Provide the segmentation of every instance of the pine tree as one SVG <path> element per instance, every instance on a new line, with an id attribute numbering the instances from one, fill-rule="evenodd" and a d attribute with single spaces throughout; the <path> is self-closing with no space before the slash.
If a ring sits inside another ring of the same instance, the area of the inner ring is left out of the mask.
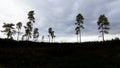
<path id="1" fill-rule="evenodd" d="M 111 28 L 109 28 L 110 25 L 108 20 L 106 16 L 103 14 L 104 15 L 100 15 L 100 16 L 97 23 L 98 25 L 98 31 L 99 29 L 101 34 L 102 32 L 102 36 L 104 42 L 105 41 L 104 36 L 104 34 L 108 34 L 109 32 L 107 31 Z"/>

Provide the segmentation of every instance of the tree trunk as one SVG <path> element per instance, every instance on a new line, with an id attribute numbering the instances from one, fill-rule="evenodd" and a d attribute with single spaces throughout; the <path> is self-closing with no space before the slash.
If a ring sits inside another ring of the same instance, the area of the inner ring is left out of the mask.
<path id="1" fill-rule="evenodd" d="M 102 28 L 102 35 L 103 43 L 105 41 L 104 38 L 104 34 L 103 25 Z"/>
<path id="2" fill-rule="evenodd" d="M 29 40 L 29 35 L 28 37 L 28 42 Z"/>
<path id="3" fill-rule="evenodd" d="M 78 42 L 78 33 L 77 35 L 77 44 Z"/>
<path id="4" fill-rule="evenodd" d="M 29 41 L 29 35 L 30 37 L 29 33 L 28 36 L 26 38 L 27 41 Z"/>
<path id="5" fill-rule="evenodd" d="M 7 39 L 9 39 L 9 36 L 7 34 Z"/>
<path id="6" fill-rule="evenodd" d="M 18 33 L 17 41 L 19 41 L 20 30 Z"/>
<path id="7" fill-rule="evenodd" d="M 81 29 L 79 29 L 79 30 L 80 42 L 81 44 Z"/>
<path id="8" fill-rule="evenodd" d="M 50 35 L 49 37 L 49 44 L 50 42 Z"/>
<path id="9" fill-rule="evenodd" d="M 53 39 L 52 37 L 52 41 L 53 43 Z"/>
<path id="10" fill-rule="evenodd" d="M 102 32 L 103 41 L 105 41 L 104 36 L 104 32 Z"/>

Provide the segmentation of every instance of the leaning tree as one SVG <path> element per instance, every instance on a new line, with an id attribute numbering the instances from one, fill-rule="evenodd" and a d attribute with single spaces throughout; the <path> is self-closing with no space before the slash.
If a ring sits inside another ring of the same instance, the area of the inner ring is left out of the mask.
<path id="1" fill-rule="evenodd" d="M 13 39 L 13 37 L 12 36 L 17 32 L 15 31 L 13 26 L 15 25 L 11 23 L 10 24 L 8 23 L 4 23 L 4 25 L 2 27 L 6 29 L 0 32 L 4 32 L 7 36 L 7 39 Z"/>
<path id="2" fill-rule="evenodd" d="M 78 21 L 74 24 L 76 25 L 75 31 L 76 29 L 77 41 L 78 43 L 78 37 L 79 35 L 80 44 L 81 42 L 81 28 L 84 29 L 83 25 L 84 21 L 83 23 L 84 17 L 81 15 L 83 14 L 78 14 L 76 17 L 76 21 Z"/>
<path id="3" fill-rule="evenodd" d="M 26 40 L 29 41 L 29 38 L 31 38 L 32 31 L 33 27 L 33 23 L 35 23 L 34 12 L 35 11 L 30 11 L 28 14 L 28 18 L 29 20 L 26 25 L 25 27 L 24 25 L 25 31 L 25 35 L 24 33 L 23 38 L 26 36 Z"/>
<path id="4" fill-rule="evenodd" d="M 100 15 L 100 18 L 99 16 L 97 24 L 98 26 L 98 31 L 99 29 L 101 34 L 102 32 L 102 36 L 104 42 L 105 41 L 104 36 L 104 34 L 108 34 L 109 32 L 107 31 L 111 28 L 109 28 L 110 25 L 107 17 L 103 14 L 104 15 Z"/>

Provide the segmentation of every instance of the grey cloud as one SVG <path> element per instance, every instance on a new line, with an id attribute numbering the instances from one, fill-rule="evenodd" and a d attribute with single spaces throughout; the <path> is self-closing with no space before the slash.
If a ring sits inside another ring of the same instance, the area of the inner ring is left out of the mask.
<path id="1" fill-rule="evenodd" d="M 65 36 L 73 34 L 75 34 L 75 27 L 74 23 L 76 22 L 75 19 L 76 15 L 79 13 L 81 13 L 84 17 L 85 18 L 84 23 L 85 29 L 81 31 L 84 32 L 81 34 L 86 35 L 99 35 L 99 31 L 96 29 L 98 29 L 97 25 L 97 21 L 100 14 L 104 14 L 108 17 L 111 24 L 111 31 L 110 29 L 111 33 L 117 32 L 115 33 L 117 33 L 120 28 L 118 24 L 119 24 L 120 20 L 119 22 L 120 15 L 119 17 L 120 11 L 119 9 L 120 5 L 119 6 L 120 1 L 118 0 L 96 0 L 98 1 L 94 0 L 43 0 L 45 1 L 34 0 L 32 3 L 32 1 L 28 4 L 31 5 L 33 9 L 35 9 L 37 15 L 36 15 L 38 19 L 36 24 L 40 29 L 40 33 L 47 34 L 47 30 L 49 27 L 53 27 L 57 35 L 60 36 L 62 35 Z M 112 26 L 117 26 L 115 27 Z M 39 25 L 41 26 L 38 26 Z"/>

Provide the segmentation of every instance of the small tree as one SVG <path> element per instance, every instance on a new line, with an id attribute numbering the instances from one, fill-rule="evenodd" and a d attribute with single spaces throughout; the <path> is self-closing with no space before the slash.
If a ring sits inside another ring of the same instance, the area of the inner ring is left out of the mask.
<path id="1" fill-rule="evenodd" d="M 21 32 L 20 32 L 22 25 L 22 24 L 23 23 L 19 22 L 16 24 L 16 27 L 18 30 L 17 34 L 18 33 L 17 39 L 19 42 L 19 36 Z"/>
<path id="2" fill-rule="evenodd" d="M 13 26 L 15 25 L 11 23 L 12 24 L 6 23 L 8 24 L 4 23 L 4 25 L 2 27 L 6 29 L 0 32 L 5 32 L 6 36 L 7 34 L 7 39 L 13 39 L 12 35 L 16 33 L 16 31 L 15 31 Z"/>
<path id="3" fill-rule="evenodd" d="M 115 37 L 114 41 L 115 40 L 120 40 L 119 37 Z"/>
<path id="4" fill-rule="evenodd" d="M 77 43 L 78 41 L 78 34 L 80 38 L 80 44 L 81 42 L 81 28 L 83 28 L 84 30 L 83 23 L 84 17 L 80 14 L 79 13 L 76 17 L 76 19 L 77 23 L 74 24 L 78 26 L 75 28 L 77 37 Z"/>
<path id="5" fill-rule="evenodd" d="M 54 38 L 55 38 L 54 32 L 51 27 L 50 29 L 49 27 L 48 31 L 49 35 L 48 36 L 50 40 L 51 37 L 52 43 Z M 50 42 L 51 41 L 49 41 L 49 42 Z"/>
<path id="6" fill-rule="evenodd" d="M 109 28 L 110 25 L 108 20 L 106 16 L 103 14 L 104 15 L 100 15 L 100 16 L 97 23 L 98 25 L 98 31 L 99 29 L 101 34 L 102 33 L 103 42 L 104 40 L 105 42 L 104 38 L 104 34 L 108 34 L 109 32 L 107 31 L 111 28 Z"/>
<path id="7" fill-rule="evenodd" d="M 34 41 L 38 41 L 37 40 L 39 36 L 39 31 L 38 30 L 40 29 L 36 28 L 35 27 L 33 34 Z"/>
<path id="8" fill-rule="evenodd" d="M 42 37 L 42 42 L 44 42 L 44 34 Z"/>

